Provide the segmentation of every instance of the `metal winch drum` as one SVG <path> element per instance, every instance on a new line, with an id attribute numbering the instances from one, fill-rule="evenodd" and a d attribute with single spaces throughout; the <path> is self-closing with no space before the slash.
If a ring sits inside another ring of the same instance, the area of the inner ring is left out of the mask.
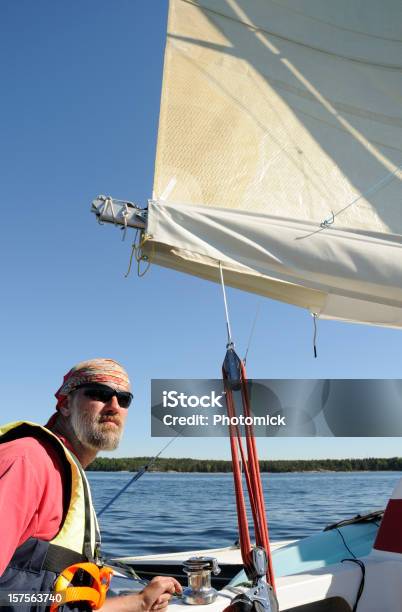
<path id="1" fill-rule="evenodd" d="M 218 575 L 221 571 L 218 565 L 216 558 L 210 557 L 192 557 L 183 563 L 183 570 L 188 576 L 188 586 L 183 591 L 182 599 L 184 603 L 192 605 L 202 605 L 212 603 L 216 598 L 218 593 L 211 585 L 211 573 Z"/>

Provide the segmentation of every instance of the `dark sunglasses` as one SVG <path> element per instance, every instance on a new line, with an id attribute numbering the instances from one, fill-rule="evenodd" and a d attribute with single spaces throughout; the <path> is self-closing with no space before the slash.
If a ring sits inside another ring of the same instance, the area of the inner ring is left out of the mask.
<path id="1" fill-rule="evenodd" d="M 117 391 L 109 386 L 98 383 L 93 383 L 91 384 L 85 384 L 81 385 L 76 389 L 83 389 L 84 396 L 93 400 L 108 403 L 115 395 L 120 407 L 127 408 L 130 406 L 133 396 L 130 392 L 122 391 Z"/>

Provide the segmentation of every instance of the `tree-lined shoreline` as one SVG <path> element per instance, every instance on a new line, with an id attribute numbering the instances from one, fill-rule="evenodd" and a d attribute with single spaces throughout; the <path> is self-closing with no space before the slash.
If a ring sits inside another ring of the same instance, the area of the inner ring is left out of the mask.
<path id="1" fill-rule="evenodd" d="M 297 472 L 314 472 L 337 471 L 341 472 L 362 471 L 402 471 L 402 457 L 395 457 L 391 458 L 369 458 L 294 460 L 260 460 L 260 472 L 280 473 Z M 207 460 L 187 458 L 160 458 L 151 466 L 149 471 L 159 472 L 208 473 L 227 473 L 232 471 L 232 465 L 230 461 L 220 460 Z M 128 471 L 135 472 L 151 462 L 152 457 L 115 458 L 99 457 L 86 469 L 90 471 Z"/>

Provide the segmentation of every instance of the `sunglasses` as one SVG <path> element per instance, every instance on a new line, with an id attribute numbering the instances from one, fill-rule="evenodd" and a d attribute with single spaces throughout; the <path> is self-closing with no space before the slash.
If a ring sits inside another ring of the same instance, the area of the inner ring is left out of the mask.
<path id="1" fill-rule="evenodd" d="M 95 383 L 91 384 L 80 385 L 77 389 L 83 389 L 84 396 L 90 399 L 104 403 L 108 403 L 115 395 L 121 408 L 128 408 L 130 405 L 133 398 L 132 393 L 125 391 L 118 391 L 106 385 Z"/>

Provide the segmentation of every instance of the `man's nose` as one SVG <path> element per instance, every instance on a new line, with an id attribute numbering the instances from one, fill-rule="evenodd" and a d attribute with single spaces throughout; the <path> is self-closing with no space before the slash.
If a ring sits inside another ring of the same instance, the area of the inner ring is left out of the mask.
<path id="1" fill-rule="evenodd" d="M 121 408 L 118 402 L 117 396 L 115 395 L 113 395 L 109 401 L 105 404 L 104 409 L 109 411 L 113 411 L 116 412 Z"/>

